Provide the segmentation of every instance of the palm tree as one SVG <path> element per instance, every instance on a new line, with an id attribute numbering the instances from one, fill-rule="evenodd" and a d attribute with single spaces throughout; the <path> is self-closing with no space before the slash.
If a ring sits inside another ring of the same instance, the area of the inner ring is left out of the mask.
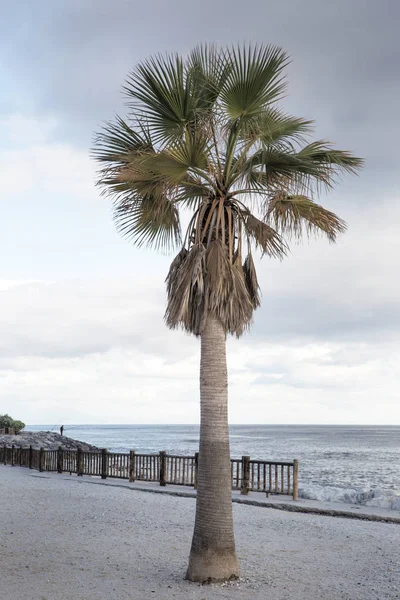
<path id="1" fill-rule="evenodd" d="M 170 328 L 180 328 L 201 338 L 200 397 L 201 416 L 198 483 L 195 525 L 187 575 L 191 581 L 222 580 L 237 576 L 239 572 L 233 532 L 227 400 L 226 334 L 241 335 L 251 324 L 253 312 L 261 303 L 253 255 L 255 249 L 270 257 L 283 258 L 288 251 L 287 240 L 292 236 L 322 232 L 332 243 L 346 228 L 344 221 L 314 201 L 321 188 L 332 188 L 336 176 L 342 172 L 356 173 L 362 160 L 323 141 L 305 142 L 312 129 L 312 122 L 285 114 L 277 105 L 285 91 L 284 71 L 289 59 L 283 50 L 270 46 L 247 46 L 223 49 L 204 45 L 195 49 L 184 59 L 178 56 L 156 56 L 141 63 L 128 76 L 124 89 L 129 110 L 129 123 L 119 117 L 107 123 L 95 139 L 94 156 L 101 164 L 97 184 L 113 199 L 115 222 L 120 232 L 139 246 L 145 245 L 163 249 L 180 248 L 166 278 L 168 299 L 165 320 Z M 188 224 L 182 236 L 180 220 L 183 212 Z"/>

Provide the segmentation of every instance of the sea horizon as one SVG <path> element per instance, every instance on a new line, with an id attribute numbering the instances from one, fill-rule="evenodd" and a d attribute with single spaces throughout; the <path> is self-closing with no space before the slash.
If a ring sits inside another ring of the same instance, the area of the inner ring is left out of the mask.
<path id="1" fill-rule="evenodd" d="M 393 428 L 400 427 L 400 422 L 395 424 L 381 423 L 246 423 L 240 422 L 242 423 L 229 423 L 229 427 L 234 426 L 255 426 L 288 427 L 309 427 L 313 426 L 318 427 L 384 427 Z M 31 423 L 26 425 L 24 429 L 29 429 L 29 427 L 37 427 L 41 426 L 46 427 L 55 427 L 60 426 L 63 424 L 67 426 L 101 426 L 105 427 L 110 426 L 126 427 L 137 426 L 159 427 L 166 426 L 200 426 L 199 422 L 195 423 L 191 422 L 183 423 L 138 423 L 119 423 L 117 422 L 113 423 L 109 422 L 105 423 L 101 422 L 82 422 L 76 423 L 65 421 L 59 424 L 61 425 L 50 423 Z"/>

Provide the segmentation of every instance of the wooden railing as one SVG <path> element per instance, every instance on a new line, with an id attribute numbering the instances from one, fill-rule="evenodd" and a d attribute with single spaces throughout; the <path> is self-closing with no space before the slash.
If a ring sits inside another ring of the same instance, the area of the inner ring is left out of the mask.
<path id="1" fill-rule="evenodd" d="M 193 456 L 169 455 L 163 451 L 157 454 L 143 454 L 132 451 L 128 454 L 122 453 L 111 453 L 104 449 L 100 452 L 65 451 L 62 447 L 56 450 L 25 448 L 0 446 L 0 464 L 15 466 L 23 466 L 40 471 L 49 471 L 75 473 L 79 476 L 85 475 L 125 479 L 131 482 L 137 481 L 158 482 L 162 486 L 169 484 L 197 487 L 198 465 L 198 452 Z M 298 500 L 298 461 L 282 462 L 251 460 L 249 456 L 244 456 L 240 459 L 231 459 L 232 490 L 238 490 L 245 495 L 252 491 L 267 494 L 289 495 Z"/>

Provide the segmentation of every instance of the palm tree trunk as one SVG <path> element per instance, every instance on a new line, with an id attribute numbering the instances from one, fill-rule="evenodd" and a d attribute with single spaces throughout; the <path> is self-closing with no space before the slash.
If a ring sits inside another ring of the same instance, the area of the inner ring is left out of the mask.
<path id="1" fill-rule="evenodd" d="M 197 497 L 195 524 L 187 574 L 188 579 L 194 581 L 220 581 L 239 576 L 239 569 L 236 555 L 233 529 L 230 455 L 228 423 L 228 393 L 226 351 L 226 336 L 221 322 L 213 316 L 209 315 L 201 338 L 200 393 L 201 415 Z"/>

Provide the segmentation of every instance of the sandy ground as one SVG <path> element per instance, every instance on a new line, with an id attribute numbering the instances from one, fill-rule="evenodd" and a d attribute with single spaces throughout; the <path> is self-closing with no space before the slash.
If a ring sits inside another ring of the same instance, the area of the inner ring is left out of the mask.
<path id="1" fill-rule="evenodd" d="M 86 481 L 55 474 L 41 474 L 24 469 L 0 466 L 0 600 L 117 600 L 159 598 L 185 600 L 208 600 L 224 598 L 243 600 L 382 600 L 400 598 L 400 525 L 303 514 L 235 504 L 233 508 L 236 527 L 237 550 L 242 570 L 242 579 L 237 583 L 221 586 L 200 586 L 183 580 L 191 538 L 195 504 L 194 499 L 147 493 L 111 486 L 90 485 Z"/>

